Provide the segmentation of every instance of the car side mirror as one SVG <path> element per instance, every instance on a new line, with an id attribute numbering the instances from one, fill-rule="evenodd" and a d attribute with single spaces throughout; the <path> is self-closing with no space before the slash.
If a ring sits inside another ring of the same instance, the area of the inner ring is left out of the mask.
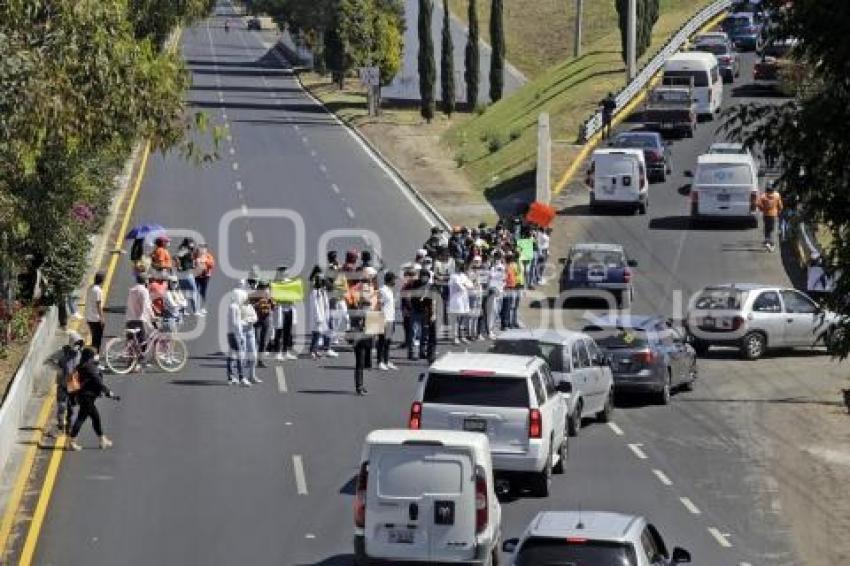
<path id="1" fill-rule="evenodd" d="M 627 261 L 627 265 L 630 267 L 637 267 L 638 265 L 638 261 L 634 259 L 630 259 Z"/>
<path id="2" fill-rule="evenodd" d="M 519 544 L 519 538 L 512 538 L 504 541 L 502 545 L 502 551 L 506 553 L 514 553 L 517 548 Z"/>
<path id="3" fill-rule="evenodd" d="M 556 384 L 556 390 L 561 393 L 567 394 L 571 393 L 573 389 L 572 387 L 572 383 L 568 381 L 561 381 Z"/>
<path id="4" fill-rule="evenodd" d="M 691 563 L 691 557 L 690 553 L 686 550 L 679 547 L 675 547 L 673 551 L 672 556 L 671 563 L 675 564 Z"/>

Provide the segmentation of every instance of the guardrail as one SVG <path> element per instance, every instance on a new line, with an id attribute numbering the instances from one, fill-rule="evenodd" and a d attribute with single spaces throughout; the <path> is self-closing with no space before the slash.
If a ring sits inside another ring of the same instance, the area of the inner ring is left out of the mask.
<path id="1" fill-rule="evenodd" d="M 676 53 L 694 33 L 713 18 L 731 6 L 733 0 L 716 0 L 683 25 L 678 31 L 651 59 L 640 71 L 632 81 L 628 84 L 617 94 L 616 99 L 617 106 L 615 114 L 623 108 L 641 92 L 663 66 L 669 57 Z M 602 111 L 597 111 L 581 125 L 579 135 L 579 143 L 584 143 L 602 128 Z"/>

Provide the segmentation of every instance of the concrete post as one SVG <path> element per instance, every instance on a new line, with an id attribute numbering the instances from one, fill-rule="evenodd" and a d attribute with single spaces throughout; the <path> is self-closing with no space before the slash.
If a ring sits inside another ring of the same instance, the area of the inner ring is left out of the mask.
<path id="1" fill-rule="evenodd" d="M 582 38 L 583 0 L 575 0 L 576 4 L 575 26 L 574 37 L 574 57 L 579 57 L 581 54 Z"/>
<path id="2" fill-rule="evenodd" d="M 633 80 L 636 75 L 636 50 L 637 0 L 629 0 L 628 5 L 627 55 L 627 81 Z"/>
<path id="3" fill-rule="evenodd" d="M 542 113 L 539 115 L 538 128 L 538 149 L 536 179 L 536 187 L 535 200 L 549 205 L 551 198 L 551 141 L 549 113 Z"/>

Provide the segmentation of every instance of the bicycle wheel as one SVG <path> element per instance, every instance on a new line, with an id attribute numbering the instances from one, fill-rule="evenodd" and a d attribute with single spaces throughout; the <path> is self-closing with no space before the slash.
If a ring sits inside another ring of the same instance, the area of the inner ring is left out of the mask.
<path id="1" fill-rule="evenodd" d="M 181 339 L 170 336 L 163 336 L 157 340 L 154 346 L 154 358 L 157 365 L 164 371 L 170 373 L 178 372 L 184 368 L 188 360 L 188 351 L 186 345 Z"/>
<path id="2" fill-rule="evenodd" d="M 105 348 L 105 362 L 107 367 L 113 372 L 121 375 L 130 373 L 135 367 L 138 361 L 134 341 L 119 337 L 115 337 L 108 341 Z"/>

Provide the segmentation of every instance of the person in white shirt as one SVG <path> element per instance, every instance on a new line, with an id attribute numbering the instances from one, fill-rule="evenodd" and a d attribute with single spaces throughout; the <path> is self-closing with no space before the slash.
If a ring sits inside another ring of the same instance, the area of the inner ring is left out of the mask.
<path id="1" fill-rule="evenodd" d="M 177 328 L 185 313 L 189 303 L 180 288 L 180 281 L 176 276 L 170 275 L 167 280 L 168 287 L 166 292 L 163 296 L 163 311 L 162 315 L 163 329 L 169 332 L 174 332 Z"/>
<path id="2" fill-rule="evenodd" d="M 383 315 L 384 321 L 384 333 L 378 336 L 377 351 L 379 365 L 379 369 L 384 371 L 398 369 L 389 359 L 392 338 L 394 331 L 394 327 L 396 315 L 396 306 L 394 293 L 394 289 L 397 279 L 396 274 L 389 272 L 384 275 L 384 285 L 379 289 L 378 298 L 379 307 Z"/>
<path id="3" fill-rule="evenodd" d="M 91 337 L 90 343 L 95 351 L 99 353 L 101 351 L 105 322 L 102 285 L 105 279 L 104 273 L 99 272 L 95 274 L 94 283 L 87 289 L 85 308 L 85 318 L 89 328 Z"/>
<path id="4" fill-rule="evenodd" d="M 536 279 L 535 283 L 539 285 L 543 284 L 543 277 L 548 260 L 550 245 L 550 233 L 551 229 L 547 228 L 542 228 L 537 231 L 537 243 L 539 254 L 539 258 L 536 264 Z"/>
<path id="5" fill-rule="evenodd" d="M 502 303 L 506 280 L 505 265 L 499 251 L 494 251 L 492 263 L 489 270 L 487 302 L 485 306 L 487 322 L 487 328 L 488 334 L 492 337 L 495 333 L 502 309 Z"/>
<path id="6" fill-rule="evenodd" d="M 146 339 L 146 335 L 153 327 L 153 321 L 155 316 L 149 291 L 147 287 L 148 283 L 148 277 L 144 274 L 140 274 L 136 276 L 136 284 L 129 289 L 127 301 L 126 314 L 126 323 L 125 325 L 127 329 L 139 329 L 136 338 L 140 343 L 144 343 Z"/>
<path id="7" fill-rule="evenodd" d="M 452 339 L 454 344 L 467 343 L 463 330 L 465 326 L 470 312 L 469 293 L 474 287 L 472 282 L 464 271 L 458 271 L 450 276 L 449 283 L 449 297 L 448 314 L 450 319 Z"/>
<path id="8" fill-rule="evenodd" d="M 310 293 L 309 298 L 310 317 L 312 322 L 312 326 L 310 350 L 311 357 L 314 359 L 318 358 L 322 351 L 331 357 L 336 357 L 336 353 L 330 348 L 330 320 L 331 316 L 329 296 L 326 290 L 324 278 L 317 274 L 313 279 L 313 288 Z"/>
<path id="9" fill-rule="evenodd" d="M 243 302 L 247 301 L 247 292 L 239 287 L 231 291 L 231 299 L 227 313 L 227 339 L 228 343 L 227 370 L 227 376 L 229 384 L 234 385 L 244 381 L 243 376 L 243 361 L 245 353 L 245 344 L 242 332 L 243 324 L 241 306 Z"/>

